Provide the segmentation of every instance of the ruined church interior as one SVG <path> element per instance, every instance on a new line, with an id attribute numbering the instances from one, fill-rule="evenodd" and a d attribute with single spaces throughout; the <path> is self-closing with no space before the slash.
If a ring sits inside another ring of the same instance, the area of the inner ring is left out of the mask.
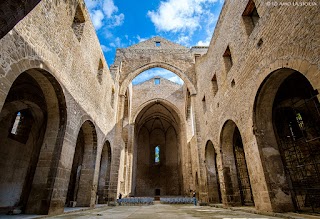
<path id="1" fill-rule="evenodd" d="M 151 204 L 158 201 L 169 204 L 192 204 L 192 192 L 196 190 L 196 197 L 199 206 L 250 208 L 260 212 L 284 213 L 289 212 L 320 216 L 320 4 L 288 7 L 274 7 L 266 4 L 264 0 L 225 0 L 209 46 L 199 46 L 187 47 L 157 36 L 125 48 L 117 48 L 114 63 L 107 63 L 85 4 L 83 0 L 3 0 L 0 5 L 0 216 L 16 210 L 20 214 L 45 215 L 58 215 L 64 213 L 65 208 L 85 207 L 94 208 L 99 205 L 117 206 L 120 192 L 122 196 L 122 205 Z M 182 79 L 179 83 L 157 76 L 140 83 L 132 83 L 137 76 L 150 69 L 166 69 Z"/>

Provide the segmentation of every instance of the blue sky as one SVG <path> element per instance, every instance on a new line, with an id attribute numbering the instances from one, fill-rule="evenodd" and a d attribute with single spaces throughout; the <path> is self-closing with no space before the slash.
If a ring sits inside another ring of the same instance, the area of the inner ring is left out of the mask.
<path id="1" fill-rule="evenodd" d="M 209 45 L 217 20 L 223 4 L 223 0 L 84 0 L 88 9 L 106 59 L 109 66 L 113 64 L 116 48 L 125 48 L 132 45 L 155 36 L 160 36 L 179 44 L 189 47 L 199 45 Z M 147 72 L 141 74 L 146 74 L 150 77 L 142 77 L 148 81 L 152 74 L 155 76 L 162 76 L 177 82 L 176 78 L 172 78 L 170 74 L 160 69 L 152 69 Z"/>

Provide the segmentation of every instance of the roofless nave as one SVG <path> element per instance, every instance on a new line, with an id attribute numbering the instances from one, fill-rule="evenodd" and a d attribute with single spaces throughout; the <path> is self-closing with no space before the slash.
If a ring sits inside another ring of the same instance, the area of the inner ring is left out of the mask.
<path id="1" fill-rule="evenodd" d="M 72 0 L 66 1 L 28 0 L 23 3 L 19 1 L 5 1 L 0 4 L 1 13 L 0 52 L 0 171 L 0 211 L 6 212 L 19 207 L 24 213 L 43 214 L 61 214 L 66 205 L 87 206 L 94 207 L 95 203 L 114 202 L 118 193 L 128 196 L 164 197 L 169 196 L 190 196 L 190 190 L 196 190 L 200 203 L 221 203 L 225 206 L 254 206 L 257 210 L 277 212 L 298 211 L 319 212 L 320 194 L 320 107 L 319 102 L 320 76 L 319 57 L 320 52 L 319 6 L 301 7 L 270 7 L 260 0 L 230 1 L 225 2 L 209 47 L 197 47 L 187 48 L 157 36 L 128 48 L 118 49 L 114 63 L 108 68 L 93 27 L 83 1 Z M 130 82 L 141 73 L 156 66 L 173 72 L 185 82 L 181 85 L 158 77 L 134 86 Z"/>

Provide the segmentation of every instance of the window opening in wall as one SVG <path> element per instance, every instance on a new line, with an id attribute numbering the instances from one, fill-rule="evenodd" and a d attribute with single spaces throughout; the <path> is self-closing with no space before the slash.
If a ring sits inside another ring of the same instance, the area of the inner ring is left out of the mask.
<path id="1" fill-rule="evenodd" d="M 155 164 L 159 164 L 160 162 L 160 146 L 159 145 L 155 147 Z"/>
<path id="2" fill-rule="evenodd" d="M 228 45 L 223 55 L 225 66 L 225 67 L 227 74 L 230 70 L 233 64 L 231 53 L 229 46 Z"/>
<path id="3" fill-rule="evenodd" d="M 113 109 L 114 105 L 115 92 L 114 88 L 112 88 L 111 99 L 110 104 L 111 102 L 111 106 Z"/>
<path id="4" fill-rule="evenodd" d="M 102 82 L 102 80 L 103 68 L 104 68 L 102 60 L 100 58 L 99 62 L 98 71 L 97 75 L 98 81 L 101 85 Z"/>
<path id="5" fill-rule="evenodd" d="M 195 61 L 199 59 L 201 56 L 200 54 L 195 54 L 194 57 L 195 57 Z"/>
<path id="6" fill-rule="evenodd" d="M 211 81 L 212 83 L 213 95 L 215 96 L 217 94 L 218 90 L 218 85 L 216 75 L 215 73 Z"/>
<path id="7" fill-rule="evenodd" d="M 12 126 L 9 132 L 9 138 L 13 139 L 20 142 L 21 143 L 25 144 L 27 141 L 29 137 L 30 131 L 31 133 L 31 128 L 33 123 L 33 119 L 31 113 L 28 111 L 30 110 L 21 110 L 23 111 L 18 111 L 15 115 L 14 121 L 12 122 Z"/>
<path id="8" fill-rule="evenodd" d="M 155 78 L 154 80 L 154 84 L 157 85 L 161 84 L 160 83 L 160 78 Z"/>
<path id="9" fill-rule="evenodd" d="M 157 41 L 156 43 L 155 41 L 155 45 L 156 47 L 160 47 L 161 46 L 161 42 Z"/>
<path id="10" fill-rule="evenodd" d="M 13 126 L 11 130 L 11 134 L 17 135 L 18 126 L 21 120 L 21 112 L 18 112 L 15 119 Z"/>
<path id="11" fill-rule="evenodd" d="M 76 9 L 75 16 L 72 24 L 72 28 L 79 42 L 80 42 L 82 36 L 85 23 L 85 18 L 82 10 L 79 4 Z"/>
<path id="12" fill-rule="evenodd" d="M 263 39 L 261 38 L 260 38 L 257 44 L 257 47 L 260 48 L 261 47 L 263 43 Z"/>
<path id="13" fill-rule="evenodd" d="M 231 83 L 231 87 L 234 87 L 235 85 L 235 80 L 233 79 Z"/>
<path id="14" fill-rule="evenodd" d="M 203 110 L 205 113 L 206 111 L 206 102 L 205 95 L 202 100 Z"/>
<path id="15" fill-rule="evenodd" d="M 189 91 L 187 88 L 186 100 L 187 98 L 186 103 L 186 119 L 190 118 L 191 112 L 191 96 Z"/>
<path id="16" fill-rule="evenodd" d="M 257 9 L 253 0 L 249 0 L 249 1 L 242 15 L 247 34 L 250 35 L 254 28 L 257 24 L 260 17 L 257 11 Z"/>

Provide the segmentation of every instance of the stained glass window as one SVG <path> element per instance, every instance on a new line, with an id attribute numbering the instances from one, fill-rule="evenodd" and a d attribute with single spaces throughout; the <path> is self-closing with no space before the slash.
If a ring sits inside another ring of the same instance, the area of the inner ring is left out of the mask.
<path id="1" fill-rule="evenodd" d="M 159 145 L 155 147 L 155 162 L 156 164 L 160 163 L 160 149 Z"/>

